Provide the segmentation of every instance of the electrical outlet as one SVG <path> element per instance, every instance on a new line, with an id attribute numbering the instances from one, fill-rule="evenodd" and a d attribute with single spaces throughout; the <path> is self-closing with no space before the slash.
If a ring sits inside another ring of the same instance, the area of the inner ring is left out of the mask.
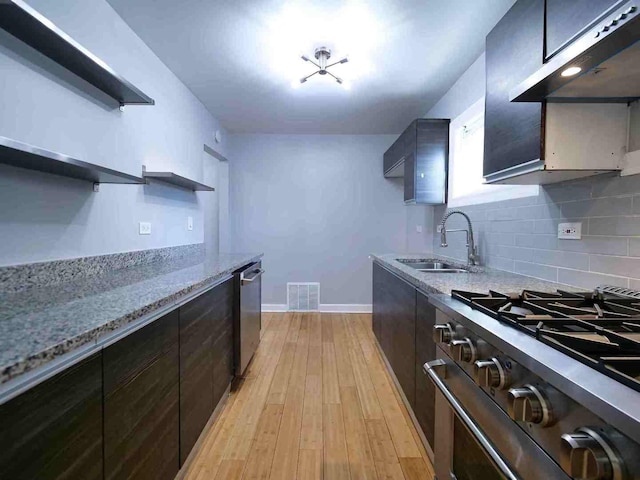
<path id="1" fill-rule="evenodd" d="M 151 235 L 151 223 L 149 222 L 139 222 L 139 234 L 142 235 Z"/>
<path id="2" fill-rule="evenodd" d="M 194 230 L 193 229 L 193 217 L 189 216 L 187 220 L 187 229 L 190 231 Z"/>
<path id="3" fill-rule="evenodd" d="M 575 223 L 560 223 L 558 226 L 558 239 L 567 239 L 580 240 L 581 238 L 582 222 L 577 222 Z"/>
<path id="4" fill-rule="evenodd" d="M 423 231 L 423 226 L 421 225 L 416 225 L 416 232 L 418 233 L 422 233 Z"/>

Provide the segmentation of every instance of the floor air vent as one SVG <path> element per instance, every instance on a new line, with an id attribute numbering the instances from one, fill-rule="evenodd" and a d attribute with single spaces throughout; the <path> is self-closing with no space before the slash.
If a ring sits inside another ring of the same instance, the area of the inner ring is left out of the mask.
<path id="1" fill-rule="evenodd" d="M 287 305 L 288 311 L 319 311 L 320 284 L 311 282 L 309 283 L 287 283 Z"/>

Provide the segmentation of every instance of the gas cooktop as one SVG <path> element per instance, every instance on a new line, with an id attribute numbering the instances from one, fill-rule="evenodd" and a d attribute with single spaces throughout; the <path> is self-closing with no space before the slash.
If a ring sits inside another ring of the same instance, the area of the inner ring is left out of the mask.
<path id="1" fill-rule="evenodd" d="M 491 291 L 486 294 L 454 290 L 451 296 L 503 323 L 518 329 L 557 349 L 640 392 L 640 292 L 605 286 L 590 292 L 569 292 L 560 290 L 551 293 L 526 290 L 516 294 Z"/>

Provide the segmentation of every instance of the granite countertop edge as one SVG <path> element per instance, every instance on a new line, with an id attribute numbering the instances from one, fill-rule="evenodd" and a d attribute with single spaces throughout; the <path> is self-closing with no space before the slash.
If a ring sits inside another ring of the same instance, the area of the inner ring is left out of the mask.
<path id="1" fill-rule="evenodd" d="M 166 307 L 173 303 L 187 301 L 208 286 L 212 285 L 242 266 L 258 261 L 264 256 L 261 254 L 247 254 L 222 270 L 212 272 L 210 276 L 196 281 L 156 300 L 87 330 L 63 340 L 49 347 L 19 359 L 15 362 L 2 366 L 0 372 L 0 390 L 4 390 L 8 383 L 14 380 L 19 380 L 23 375 L 46 365 L 50 362 L 83 347 L 98 347 L 103 339 L 111 333 L 142 319 L 153 315 L 153 313 Z"/>

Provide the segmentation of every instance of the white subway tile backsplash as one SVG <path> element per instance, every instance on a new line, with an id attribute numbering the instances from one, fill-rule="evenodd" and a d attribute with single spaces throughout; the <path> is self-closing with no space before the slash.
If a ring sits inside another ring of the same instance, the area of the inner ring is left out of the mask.
<path id="1" fill-rule="evenodd" d="M 589 289 L 604 283 L 640 289 L 640 176 L 620 177 L 612 173 L 569 182 L 540 187 L 539 196 L 463 207 L 463 211 L 473 212 L 474 228 L 482 256 L 482 263 L 491 267 Z M 581 240 L 557 240 L 557 227 L 560 222 L 583 222 L 583 236 Z M 438 248 L 440 237 L 436 234 L 434 240 L 434 252 L 465 260 L 466 253 L 452 236 L 451 243 L 456 250 Z M 438 206 L 435 211 L 436 223 L 440 219 L 446 208 Z M 453 222 L 453 217 L 450 228 L 460 228 L 465 226 L 461 218 Z"/>

